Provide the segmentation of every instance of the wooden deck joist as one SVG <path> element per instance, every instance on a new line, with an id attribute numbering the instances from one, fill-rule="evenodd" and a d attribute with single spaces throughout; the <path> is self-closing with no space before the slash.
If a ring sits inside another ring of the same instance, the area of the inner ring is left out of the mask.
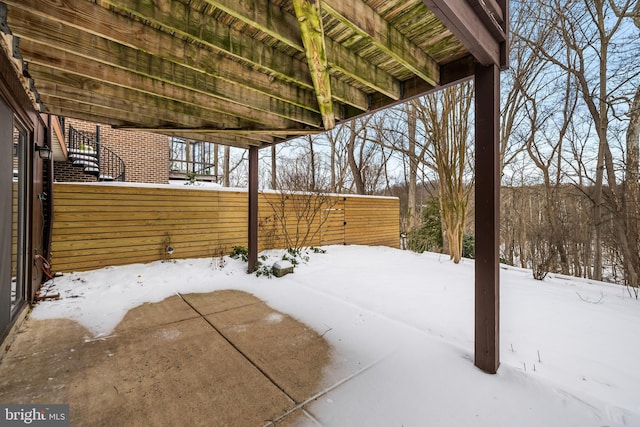
<path id="1" fill-rule="evenodd" d="M 443 68 L 471 55 L 465 43 L 453 35 L 421 0 L 397 2 L 328 0 L 315 2 L 295 0 L 305 11 L 297 14 L 292 0 L 259 1 L 210 0 L 195 2 L 180 0 L 4 0 L 4 30 L 15 36 L 28 71 L 34 78 L 34 88 L 47 112 L 89 120 L 102 117 L 101 123 L 178 134 L 184 129 L 239 129 L 267 136 L 266 130 L 280 130 L 279 142 L 305 133 L 331 128 L 336 123 L 441 86 Z M 487 4 L 488 16 L 498 16 L 495 0 Z M 265 138 L 264 144 L 273 144 L 272 140 Z"/>

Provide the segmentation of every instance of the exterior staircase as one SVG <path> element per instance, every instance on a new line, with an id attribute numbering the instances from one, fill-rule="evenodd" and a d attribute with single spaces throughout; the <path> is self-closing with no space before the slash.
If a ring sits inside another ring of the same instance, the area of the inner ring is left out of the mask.
<path id="1" fill-rule="evenodd" d="M 100 136 L 100 127 L 97 125 L 95 133 L 81 131 L 69 126 L 68 129 L 68 156 L 73 165 L 82 168 L 85 173 L 96 177 L 98 181 L 125 181 L 125 165 L 123 160 L 111 150 L 101 145 Z"/>

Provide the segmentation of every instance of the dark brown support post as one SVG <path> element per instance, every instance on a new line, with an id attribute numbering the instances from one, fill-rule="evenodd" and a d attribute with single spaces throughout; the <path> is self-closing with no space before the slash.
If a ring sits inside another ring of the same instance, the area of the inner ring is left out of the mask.
<path id="1" fill-rule="evenodd" d="M 499 366 L 499 241 L 500 236 L 499 217 L 500 208 L 499 121 L 499 96 L 500 90 L 499 69 L 497 65 L 484 66 L 476 63 L 475 74 L 475 127 L 476 149 L 475 172 L 476 176 L 475 191 L 475 355 L 475 366 L 488 373 L 496 373 Z"/>
<path id="2" fill-rule="evenodd" d="M 258 257 L 258 147 L 252 145 L 249 149 L 249 171 L 248 194 L 248 273 L 252 273 L 255 271 Z"/>

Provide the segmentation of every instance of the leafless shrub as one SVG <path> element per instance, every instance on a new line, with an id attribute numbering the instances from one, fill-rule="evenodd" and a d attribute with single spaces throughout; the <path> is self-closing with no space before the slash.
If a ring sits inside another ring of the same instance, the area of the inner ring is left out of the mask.
<path id="1" fill-rule="evenodd" d="M 339 199 L 323 190 L 324 186 L 315 179 L 310 179 L 310 171 L 298 161 L 294 161 L 279 170 L 278 183 L 279 191 L 274 194 L 265 194 L 265 198 L 272 210 L 272 215 L 266 217 L 262 222 L 263 235 L 274 245 L 279 238 L 286 248 L 290 248 L 298 252 L 303 248 L 313 244 L 329 216 L 322 213 L 333 208 Z"/>

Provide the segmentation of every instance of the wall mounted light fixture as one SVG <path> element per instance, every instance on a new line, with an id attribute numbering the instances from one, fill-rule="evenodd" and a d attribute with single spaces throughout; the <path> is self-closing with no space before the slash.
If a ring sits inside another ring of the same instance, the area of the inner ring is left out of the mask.
<path id="1" fill-rule="evenodd" d="M 35 145 L 35 149 L 38 153 L 40 158 L 44 160 L 49 160 L 51 157 L 51 149 L 47 146 L 43 146 Z"/>

